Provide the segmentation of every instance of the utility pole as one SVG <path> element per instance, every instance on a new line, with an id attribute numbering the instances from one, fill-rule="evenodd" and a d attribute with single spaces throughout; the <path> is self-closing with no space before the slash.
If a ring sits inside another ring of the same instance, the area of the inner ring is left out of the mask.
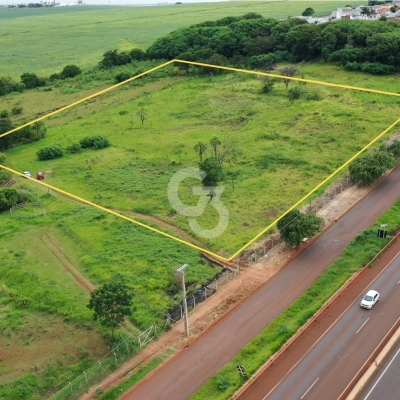
<path id="1" fill-rule="evenodd" d="M 184 265 L 178 268 L 177 271 L 178 272 L 182 274 L 182 283 L 183 295 L 184 315 L 185 331 L 187 338 L 189 335 L 189 325 L 188 314 L 186 296 L 186 290 L 185 285 L 184 270 L 187 266 L 188 268 L 188 264 L 184 264 Z"/>

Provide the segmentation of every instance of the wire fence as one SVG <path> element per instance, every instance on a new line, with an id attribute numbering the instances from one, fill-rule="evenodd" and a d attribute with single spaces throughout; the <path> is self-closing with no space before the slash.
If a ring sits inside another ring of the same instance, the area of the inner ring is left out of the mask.
<path id="1" fill-rule="evenodd" d="M 246 251 L 237 261 L 240 267 L 247 267 L 264 257 L 268 256 L 270 251 L 276 246 L 282 243 L 279 233 L 274 233 L 267 238 L 256 248 Z M 348 188 L 354 185 L 349 176 L 345 176 L 336 182 L 327 189 L 324 194 L 313 201 L 310 202 L 305 211 L 308 213 L 316 213 L 317 212 L 332 201 L 341 193 Z"/>
<path id="2" fill-rule="evenodd" d="M 53 392 L 50 398 L 59 400 L 70 399 L 77 399 L 94 384 L 99 381 L 112 371 L 116 369 L 125 362 L 128 358 L 133 356 L 137 353 L 160 333 L 168 328 L 173 324 L 183 318 L 183 299 L 178 305 L 165 314 L 162 321 L 163 327 L 154 323 L 147 328 L 136 335 L 129 332 L 101 358 L 95 361 L 77 376 L 74 379 L 66 377 L 60 385 L 60 389 Z M 232 280 L 239 273 L 239 269 L 235 272 L 228 270 L 223 270 L 223 272 L 215 279 L 196 289 L 196 285 L 187 288 L 191 293 L 186 296 L 187 306 L 190 311 L 202 303 Z M 177 301 L 178 295 L 171 301 Z"/>
<path id="3" fill-rule="evenodd" d="M 31 213 L 19 214 L 14 212 L 19 209 L 24 208 L 30 205 L 40 207 L 41 204 L 38 202 L 31 202 L 27 201 L 18 204 L 10 208 L 10 213 L 12 217 L 17 218 L 33 218 L 39 216 L 44 215 L 48 212 L 46 208 L 42 210 L 35 213 Z"/>
<path id="4" fill-rule="evenodd" d="M 219 290 L 221 289 L 239 274 L 239 266 L 236 272 L 226 269 L 216 278 L 197 288 L 194 287 L 186 289 L 192 292 L 186 296 L 186 299 L 188 310 L 193 310 L 198 306 L 205 301 Z M 184 312 L 183 299 L 179 303 L 179 304 L 167 312 L 164 318 L 166 326 L 170 325 L 178 321 L 183 318 Z"/>

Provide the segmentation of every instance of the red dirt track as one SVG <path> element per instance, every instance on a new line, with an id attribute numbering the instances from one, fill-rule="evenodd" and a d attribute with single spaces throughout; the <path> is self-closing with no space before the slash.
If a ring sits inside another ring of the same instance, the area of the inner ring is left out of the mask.
<path id="1" fill-rule="evenodd" d="M 396 201 L 400 193 L 400 167 L 398 167 L 361 201 L 316 239 L 296 257 L 290 261 L 282 270 L 198 338 L 192 341 L 187 349 L 180 351 L 152 374 L 132 388 L 122 399 L 186 399 L 226 363 L 246 344 L 286 308 L 339 256 L 345 246 L 361 231 L 365 229 Z"/>

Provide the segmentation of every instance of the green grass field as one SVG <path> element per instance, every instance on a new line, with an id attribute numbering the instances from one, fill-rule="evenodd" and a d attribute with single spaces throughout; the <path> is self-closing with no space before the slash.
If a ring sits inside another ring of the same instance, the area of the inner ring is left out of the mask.
<path id="1" fill-rule="evenodd" d="M 198 157 L 192 147 L 200 140 L 207 142 L 215 134 L 223 141 L 234 140 L 238 152 L 237 159 L 225 165 L 225 171 L 239 174 L 234 184 L 228 179 L 223 183 L 225 190 L 222 200 L 229 210 L 230 216 L 228 229 L 219 238 L 202 240 L 204 245 L 225 255 L 231 255 L 394 121 L 394 111 L 399 109 L 399 99 L 395 97 L 371 94 L 310 84 L 290 84 L 289 88 L 297 87 L 303 92 L 299 100 L 289 100 L 284 84 L 279 80 L 270 94 L 260 94 L 261 82 L 248 74 L 234 73 L 214 77 L 180 76 L 150 83 L 148 90 L 134 82 L 87 104 L 83 104 L 50 118 L 48 136 L 39 142 L 14 148 L 7 152 L 10 166 L 18 170 L 49 170 L 46 182 L 109 208 L 156 216 L 189 232 L 187 218 L 175 213 L 168 202 L 167 187 L 172 175 L 184 167 L 197 166 Z M 113 145 L 110 149 L 98 151 L 87 150 L 52 161 L 37 161 L 35 153 L 40 148 L 57 142 L 65 147 L 87 135 L 100 133 L 108 135 Z M 357 85 L 368 83 L 373 86 L 380 84 L 378 79 L 348 73 L 329 65 L 316 65 L 303 65 L 302 74 L 307 78 L 320 74 Z M 216 213 L 210 206 L 198 220 L 203 227 L 212 228 L 218 221 Z M 196 204 L 199 199 L 190 193 L 189 181 L 182 194 L 187 204 Z M 142 125 L 135 113 L 143 107 L 149 118 Z M 388 78 L 385 88 L 394 87 L 396 77 Z"/>
<path id="2" fill-rule="evenodd" d="M 76 276 L 82 276 L 94 286 L 106 282 L 116 272 L 124 274 L 135 294 L 133 310 L 131 321 L 142 331 L 155 322 L 161 325 L 166 311 L 176 303 L 170 297 L 180 289 L 174 282 L 173 268 L 187 262 L 190 266 L 186 272 L 187 283 L 206 282 L 220 270 L 211 267 L 193 250 L 110 216 L 66 199 L 55 197 L 21 178 L 17 178 L 18 184 L 31 192 L 41 205 L 17 210 L 12 218 L 9 213 L 0 213 L 0 258 L 0 356 L 2 360 L 0 370 L 0 398 L 15 398 L 38 399 L 67 384 L 67 376 L 72 379 L 106 353 L 109 342 L 104 335 L 108 331 L 92 321 L 92 313 L 86 306 L 89 299 L 89 291 Z M 48 214 L 32 219 L 18 218 L 45 208 Z"/>
<path id="3" fill-rule="evenodd" d="M 281 19 L 293 15 L 299 15 L 307 7 L 312 6 L 317 15 L 327 15 L 337 7 L 350 4 L 341 0 L 335 1 L 243 1 L 189 4 L 145 7 L 107 7 L 93 6 L 27 9 L 16 9 L 0 8 L 0 42 L 1 52 L 0 75 L 18 78 L 22 73 L 33 72 L 41 76 L 48 76 L 53 73 L 60 72 L 65 65 L 73 63 L 83 68 L 93 67 L 100 61 L 104 52 L 111 49 L 127 50 L 136 47 L 146 49 L 158 38 L 176 29 L 207 20 L 216 20 L 223 17 L 241 15 L 251 12 L 256 12 L 264 16 Z"/>

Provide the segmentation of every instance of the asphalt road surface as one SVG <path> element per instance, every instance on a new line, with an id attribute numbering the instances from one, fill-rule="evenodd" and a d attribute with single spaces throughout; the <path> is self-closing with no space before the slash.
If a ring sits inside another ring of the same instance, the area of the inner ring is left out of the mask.
<path id="1" fill-rule="evenodd" d="M 366 385 L 356 398 L 356 400 L 398 400 L 400 397 L 400 340 L 397 343 L 388 354 Z"/>
<path id="2" fill-rule="evenodd" d="M 332 304 L 329 311 L 317 319 L 324 325 L 326 321 L 330 326 L 321 336 L 317 335 L 317 330 L 312 327 L 305 334 L 305 343 L 310 338 L 314 337 L 314 343 L 305 354 L 298 359 L 298 352 L 291 348 L 293 366 L 275 386 L 271 388 L 279 376 L 273 371 L 274 367 L 267 369 L 241 398 L 255 400 L 260 399 L 275 400 L 290 399 L 313 400 L 337 400 L 353 378 L 378 346 L 387 333 L 397 321 L 400 315 L 398 304 L 400 293 L 400 242 L 396 242 L 374 268 L 366 273 L 369 277 L 359 277 L 346 291 L 346 299 L 339 298 L 337 302 Z M 380 301 L 370 310 L 362 309 L 359 304 L 362 297 L 369 289 L 377 290 L 380 294 Z M 336 308 L 340 308 L 340 316 L 332 318 Z M 376 277 L 372 278 L 373 272 L 378 272 Z M 295 347 L 302 346 L 301 340 Z"/>
<path id="3" fill-rule="evenodd" d="M 339 220 L 322 234 L 307 248 L 285 266 L 282 270 L 203 334 L 191 343 L 188 348 L 178 353 L 155 372 L 132 388 L 123 398 L 128 399 L 172 399 L 177 400 L 186 399 L 214 374 L 222 366 L 226 363 L 247 343 L 264 328 L 302 293 L 341 253 L 345 246 L 360 232 L 370 225 L 389 207 L 396 201 L 400 193 L 400 170 L 398 166 L 389 176 Z"/>

